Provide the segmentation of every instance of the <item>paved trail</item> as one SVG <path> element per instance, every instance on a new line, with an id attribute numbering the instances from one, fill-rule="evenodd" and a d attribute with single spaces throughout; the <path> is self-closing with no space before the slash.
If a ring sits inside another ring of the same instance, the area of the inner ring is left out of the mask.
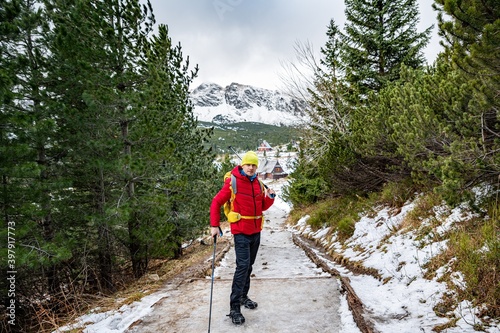
<path id="1" fill-rule="evenodd" d="M 215 271 L 215 275 L 212 307 L 211 332 L 215 333 L 236 332 L 260 332 L 264 333 L 285 332 L 289 333 L 338 332 L 340 327 L 339 305 L 340 301 L 339 284 L 337 280 L 324 273 L 309 260 L 302 250 L 293 244 L 290 232 L 285 229 L 284 222 L 286 213 L 277 205 L 270 208 L 266 215 L 266 224 L 262 233 L 260 250 L 254 268 L 249 297 L 259 304 L 258 308 L 253 310 L 242 308 L 242 312 L 246 319 L 245 325 L 239 326 L 233 325 L 230 318 L 226 316 L 229 312 L 229 297 L 235 259 L 234 251 L 232 247 Z M 208 331 L 209 306 L 211 281 L 209 277 L 205 279 L 190 279 L 170 291 L 168 296 L 155 304 L 153 311 L 126 332 L 138 332 L 199 333 Z M 226 233 L 224 237 L 232 237 Z"/>

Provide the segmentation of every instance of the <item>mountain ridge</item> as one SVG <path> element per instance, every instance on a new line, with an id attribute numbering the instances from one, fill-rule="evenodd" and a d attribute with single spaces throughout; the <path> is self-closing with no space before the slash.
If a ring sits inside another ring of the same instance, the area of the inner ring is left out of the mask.
<path id="1" fill-rule="evenodd" d="M 193 113 L 199 121 L 210 122 L 218 124 L 225 124 L 243 122 L 254 122 L 280 126 L 295 126 L 307 120 L 306 111 L 307 103 L 303 100 L 299 100 L 289 96 L 277 90 L 271 90 L 233 82 L 227 86 L 223 87 L 215 83 L 206 82 L 201 84 L 191 92 L 190 97 L 194 107 Z"/>

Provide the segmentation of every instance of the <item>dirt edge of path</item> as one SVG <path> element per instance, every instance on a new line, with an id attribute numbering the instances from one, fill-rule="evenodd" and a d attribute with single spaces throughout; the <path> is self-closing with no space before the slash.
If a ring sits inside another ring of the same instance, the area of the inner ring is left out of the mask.
<path id="1" fill-rule="evenodd" d="M 327 263 L 315 252 L 319 252 L 326 260 L 334 261 L 322 248 L 312 241 L 302 236 L 296 234 L 292 234 L 292 239 L 295 245 L 299 246 L 314 263 L 320 268 L 326 272 L 338 278 L 341 283 L 341 293 L 345 293 L 350 311 L 352 312 L 354 321 L 362 333 L 379 333 L 374 327 L 373 323 L 368 319 L 362 302 L 351 286 L 349 278 L 341 276 L 340 272 L 333 268 L 329 267 Z M 195 263 L 163 282 L 167 284 L 178 286 L 184 283 L 189 283 L 194 279 L 207 277 L 211 275 L 213 251 L 209 253 Z M 227 238 L 218 242 L 216 246 L 215 259 L 214 265 L 217 266 L 226 253 L 232 248 L 232 241 Z M 142 319 L 130 324 L 129 329 L 140 323 Z M 160 304 L 164 300 L 160 298 L 153 306 Z"/>
<path id="2" fill-rule="evenodd" d="M 203 256 L 195 261 L 195 263 L 183 269 L 178 273 L 164 280 L 164 285 L 172 285 L 176 288 L 182 284 L 192 282 L 193 279 L 203 278 L 207 276 L 211 276 L 212 270 L 212 262 L 214 254 L 212 250 L 210 253 Z M 226 253 L 229 251 L 232 245 L 232 241 L 227 238 L 220 239 L 215 246 L 215 257 L 214 264 L 216 267 Z M 126 332 L 143 322 L 142 318 L 135 321 L 128 326 Z M 161 298 L 150 306 L 155 307 L 163 302 L 164 298 Z M 206 243 L 212 241 L 212 237 L 208 237 L 202 241 Z M 212 244 L 211 248 L 213 248 Z"/>
<path id="3" fill-rule="evenodd" d="M 317 251 L 323 256 L 329 260 L 329 255 L 325 253 L 324 249 L 315 244 L 314 242 L 306 238 L 296 234 L 292 234 L 293 242 L 302 249 L 315 264 L 326 272 L 338 278 L 341 283 L 341 292 L 346 294 L 346 296 L 349 308 L 353 315 L 354 320 L 359 329 L 364 333 L 379 333 L 374 327 L 374 324 L 368 320 L 364 309 L 364 305 L 351 286 L 349 278 L 341 276 L 340 272 L 333 268 L 329 267 L 327 263 L 314 252 Z M 331 259 L 332 263 L 335 260 Z"/>
<path id="4" fill-rule="evenodd" d="M 211 276 L 213 255 L 213 252 L 210 252 L 195 263 L 195 264 L 188 267 L 184 270 L 167 280 L 165 284 L 177 284 L 179 285 L 186 281 L 196 278 L 203 278 L 207 276 Z M 214 265 L 217 266 L 226 253 L 228 252 L 232 245 L 232 241 L 226 239 L 222 241 L 220 239 L 216 244 Z"/>

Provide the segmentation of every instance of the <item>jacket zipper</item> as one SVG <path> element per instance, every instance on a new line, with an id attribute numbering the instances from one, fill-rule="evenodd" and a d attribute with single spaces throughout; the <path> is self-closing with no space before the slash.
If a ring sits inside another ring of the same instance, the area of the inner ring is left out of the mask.
<path id="1" fill-rule="evenodd" d="M 257 212 L 256 205 L 257 207 L 256 201 L 254 187 L 254 182 L 252 179 L 251 183 L 252 191 L 252 195 L 254 206 L 254 214 L 252 215 L 256 216 L 256 210 Z M 258 219 L 254 218 L 254 226 L 256 230 L 257 228 L 257 220 Z"/>

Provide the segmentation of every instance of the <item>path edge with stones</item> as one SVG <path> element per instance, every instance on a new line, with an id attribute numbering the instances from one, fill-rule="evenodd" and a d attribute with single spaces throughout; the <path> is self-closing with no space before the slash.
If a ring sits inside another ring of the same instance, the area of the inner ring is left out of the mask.
<path id="1" fill-rule="evenodd" d="M 300 235 L 293 233 L 292 235 L 292 239 L 295 245 L 299 246 L 316 265 L 324 271 L 338 278 L 341 283 L 341 292 L 346 294 L 348 306 L 353 315 L 353 319 L 360 330 L 364 333 L 380 333 L 374 328 L 374 324 L 368 320 L 365 311 L 364 306 L 361 300 L 357 295 L 351 285 L 349 278 L 341 275 L 340 272 L 335 269 L 330 267 L 315 251 L 320 252 L 323 257 L 332 262 L 334 261 L 324 250 L 324 249 L 318 246 L 310 240 Z"/>

